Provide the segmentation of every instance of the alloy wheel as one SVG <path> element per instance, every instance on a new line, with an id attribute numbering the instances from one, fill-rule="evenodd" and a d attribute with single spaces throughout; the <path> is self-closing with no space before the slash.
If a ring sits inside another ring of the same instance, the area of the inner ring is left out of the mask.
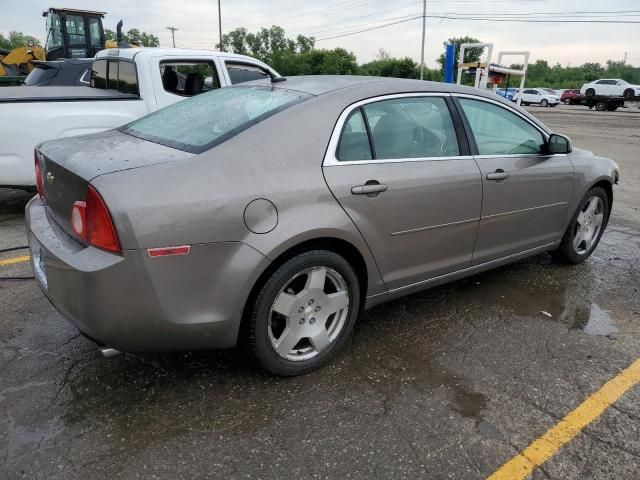
<path id="1" fill-rule="evenodd" d="M 349 287 L 343 277 L 333 269 L 322 266 L 315 266 L 301 271 L 292 277 L 279 292 L 274 301 L 269 313 L 268 334 L 271 346 L 279 356 L 290 361 L 298 361 L 307 360 L 315 357 L 325 350 L 340 336 L 349 314 Z"/>
<path id="2" fill-rule="evenodd" d="M 592 247 L 597 240 L 604 221 L 604 205 L 602 199 L 598 196 L 592 196 L 585 204 L 583 208 L 578 215 L 576 220 L 573 241 L 574 250 L 581 255 L 589 252 Z"/>

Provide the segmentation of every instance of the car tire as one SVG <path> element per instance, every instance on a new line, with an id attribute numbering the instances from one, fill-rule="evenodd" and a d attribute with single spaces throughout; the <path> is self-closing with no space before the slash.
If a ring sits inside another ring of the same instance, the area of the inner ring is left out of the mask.
<path id="1" fill-rule="evenodd" d="M 633 89 L 626 89 L 623 93 L 623 97 L 626 99 L 630 99 L 634 97 L 634 93 L 635 93 Z"/>
<path id="2" fill-rule="evenodd" d="M 542 99 L 540 103 L 540 104 L 542 107 L 546 107 L 550 104 L 549 103 L 546 99 Z"/>
<path id="3" fill-rule="evenodd" d="M 595 107 L 597 111 L 606 111 L 608 106 L 607 107 L 607 103 L 603 101 L 602 101 L 595 103 Z"/>
<path id="4" fill-rule="evenodd" d="M 585 93 L 586 97 L 591 97 L 595 96 L 595 90 L 592 88 L 588 88 Z"/>
<path id="5" fill-rule="evenodd" d="M 592 253 L 598 244 L 608 222 L 610 212 L 609 197 L 602 187 L 594 187 L 586 193 L 575 212 L 565 232 L 558 248 L 552 254 L 554 260 L 562 263 L 579 264 L 586 260 Z M 597 215 L 601 215 L 598 226 Z M 592 216 L 591 211 L 587 212 L 590 208 L 594 208 Z"/>
<path id="6" fill-rule="evenodd" d="M 335 252 L 323 250 L 314 250 L 299 254 L 283 263 L 263 284 L 252 306 L 250 318 L 248 344 L 254 357 L 265 370 L 279 376 L 290 376 L 303 374 L 318 368 L 330 360 L 345 343 L 350 335 L 359 313 L 361 294 L 358 278 L 353 268 L 345 258 Z"/>

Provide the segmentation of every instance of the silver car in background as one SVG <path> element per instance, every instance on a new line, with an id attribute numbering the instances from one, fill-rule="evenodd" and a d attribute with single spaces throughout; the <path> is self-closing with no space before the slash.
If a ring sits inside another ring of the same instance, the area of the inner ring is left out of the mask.
<path id="1" fill-rule="evenodd" d="M 263 367 L 277 375 L 298 375 L 324 364 L 345 343 L 360 312 L 382 302 L 542 252 L 551 252 L 560 262 L 581 263 L 593 252 L 607 224 L 619 171 L 613 161 L 573 148 L 567 138 L 553 133 L 525 111 L 491 93 L 448 84 L 384 78 L 319 76 L 249 83 L 207 93 L 168 107 L 114 131 L 47 142 L 37 148 L 35 157 L 39 194 L 26 207 L 33 267 L 43 292 L 65 317 L 104 348 L 135 352 L 233 347 L 242 338 Z"/>

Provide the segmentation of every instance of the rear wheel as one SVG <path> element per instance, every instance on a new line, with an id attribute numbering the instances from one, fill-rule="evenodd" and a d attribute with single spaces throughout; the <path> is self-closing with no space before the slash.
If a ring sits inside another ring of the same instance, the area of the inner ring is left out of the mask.
<path id="1" fill-rule="evenodd" d="M 600 101 L 595 104 L 595 107 L 597 111 L 603 111 L 607 110 L 607 106 L 606 102 Z"/>
<path id="2" fill-rule="evenodd" d="M 557 250 L 553 252 L 554 259 L 565 263 L 576 264 L 580 263 L 587 259 L 596 247 L 603 233 L 608 221 L 610 208 L 607 193 L 600 187 L 595 187 L 587 192 L 568 227 Z"/>
<path id="3" fill-rule="evenodd" d="M 588 88 L 585 93 L 585 94 L 587 97 L 591 97 L 595 96 L 595 90 L 592 88 Z"/>
<path id="4" fill-rule="evenodd" d="M 250 319 L 249 344 L 254 355 L 263 368 L 276 375 L 289 376 L 306 373 L 319 367 L 331 359 L 344 344 L 352 330 L 358 315 L 361 294 L 357 277 L 352 267 L 342 256 L 330 251 L 314 250 L 297 255 L 286 262 L 265 282 L 253 306 Z"/>
<path id="5" fill-rule="evenodd" d="M 623 96 L 625 99 L 629 99 L 633 97 L 634 97 L 634 90 L 632 89 L 626 89 L 623 94 Z"/>

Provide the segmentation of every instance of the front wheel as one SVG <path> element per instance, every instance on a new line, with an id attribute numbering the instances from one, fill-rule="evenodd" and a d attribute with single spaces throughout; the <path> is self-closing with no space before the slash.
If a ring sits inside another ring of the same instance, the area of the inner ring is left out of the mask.
<path id="1" fill-rule="evenodd" d="M 572 264 L 579 264 L 586 260 L 592 253 L 596 247 L 607 225 L 610 209 L 607 193 L 600 187 L 595 187 L 588 191 L 577 210 L 565 233 L 558 249 L 552 253 L 555 260 Z"/>
<path id="2" fill-rule="evenodd" d="M 319 367 L 331 359 L 347 340 L 358 316 L 361 295 L 358 279 L 353 268 L 342 256 L 330 251 L 314 250 L 297 255 L 280 266 L 263 285 L 253 305 L 250 319 L 249 344 L 253 354 L 263 368 L 276 375 L 289 376 L 306 373 Z"/>
<path id="3" fill-rule="evenodd" d="M 623 94 L 623 97 L 626 99 L 630 99 L 634 97 L 634 90 L 632 89 L 626 89 Z"/>
<path id="4" fill-rule="evenodd" d="M 547 107 L 549 103 L 546 99 L 542 99 L 541 103 L 539 104 L 543 107 Z"/>

